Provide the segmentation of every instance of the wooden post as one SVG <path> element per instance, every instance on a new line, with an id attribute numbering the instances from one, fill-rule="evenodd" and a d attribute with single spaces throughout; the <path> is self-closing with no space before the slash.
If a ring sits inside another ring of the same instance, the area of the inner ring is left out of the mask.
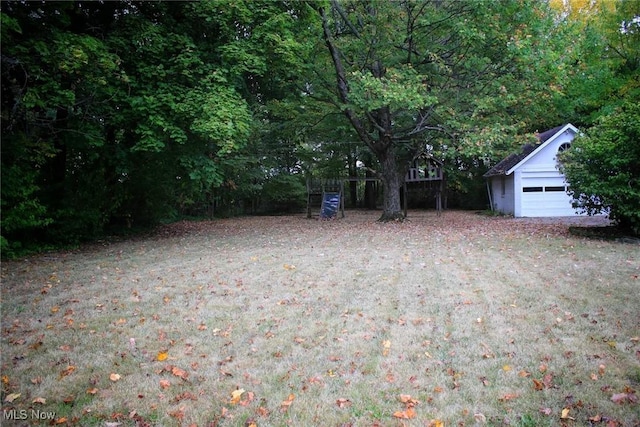
<path id="1" fill-rule="evenodd" d="M 403 184 L 404 200 L 403 201 L 404 216 L 406 219 L 407 215 L 408 197 L 408 195 L 406 179 L 405 182 Z"/>
<path id="2" fill-rule="evenodd" d="M 340 201 L 341 205 L 341 215 L 343 219 L 345 217 L 344 208 L 344 181 L 342 180 L 340 180 L 340 193 L 341 197 Z"/>
<path id="3" fill-rule="evenodd" d="M 307 176 L 307 218 L 311 218 L 312 217 L 311 212 L 311 178 Z"/>

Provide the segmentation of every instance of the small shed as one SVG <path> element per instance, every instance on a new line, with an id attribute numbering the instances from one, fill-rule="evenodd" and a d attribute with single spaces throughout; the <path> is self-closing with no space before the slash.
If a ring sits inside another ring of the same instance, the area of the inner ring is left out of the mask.
<path id="1" fill-rule="evenodd" d="M 538 144 L 528 144 L 522 147 L 521 151 L 510 155 L 490 169 L 484 176 L 487 180 L 488 191 L 492 209 L 516 217 L 539 217 L 572 216 L 578 214 L 577 210 L 572 207 L 572 199 L 567 192 L 568 186 L 564 176 L 558 168 L 557 155 L 570 147 L 572 141 L 578 133 L 578 129 L 571 124 L 566 124 L 536 135 L 538 139 Z"/>

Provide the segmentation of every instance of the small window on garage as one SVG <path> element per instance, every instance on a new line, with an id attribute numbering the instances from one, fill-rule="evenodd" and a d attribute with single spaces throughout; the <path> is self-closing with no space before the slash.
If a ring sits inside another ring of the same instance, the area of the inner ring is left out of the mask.
<path id="1" fill-rule="evenodd" d="M 565 187 L 563 186 L 548 186 L 546 187 L 545 188 L 545 192 L 563 192 L 565 191 Z"/>
<path id="2" fill-rule="evenodd" d="M 504 197 L 506 193 L 506 180 L 504 176 L 502 176 L 501 179 L 501 195 Z"/>
<path id="3" fill-rule="evenodd" d="M 537 192 L 541 192 L 543 191 L 543 187 L 523 187 L 523 189 L 522 191 L 526 193 Z"/>
<path id="4" fill-rule="evenodd" d="M 561 144 L 558 149 L 559 154 L 560 153 L 565 151 L 571 147 L 571 144 L 567 142 L 562 144 Z"/>

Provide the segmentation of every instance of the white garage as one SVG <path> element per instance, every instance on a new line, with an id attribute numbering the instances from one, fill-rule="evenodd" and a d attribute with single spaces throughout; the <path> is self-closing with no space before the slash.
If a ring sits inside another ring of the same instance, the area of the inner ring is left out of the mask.
<path id="1" fill-rule="evenodd" d="M 562 173 L 558 170 L 557 159 L 558 152 L 568 149 L 578 130 L 571 123 L 550 130 L 537 135 L 539 143 L 535 145 L 525 145 L 520 153 L 510 155 L 492 168 L 485 175 L 492 209 L 506 214 L 510 214 L 516 217 L 537 217 L 570 216 L 580 214 L 572 206 L 572 199 L 567 192 L 568 185 Z"/>
<path id="2" fill-rule="evenodd" d="M 567 184 L 563 177 L 553 176 L 523 176 L 522 180 L 521 209 L 520 216 L 529 217 L 568 216 L 575 215 L 575 211 L 571 205 L 571 199 L 567 193 Z"/>

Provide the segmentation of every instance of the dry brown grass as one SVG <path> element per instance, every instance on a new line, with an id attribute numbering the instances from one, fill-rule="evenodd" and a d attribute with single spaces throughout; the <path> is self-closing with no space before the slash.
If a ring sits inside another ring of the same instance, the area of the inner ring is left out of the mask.
<path id="1" fill-rule="evenodd" d="M 640 386 L 640 250 L 637 245 L 589 240 L 568 235 L 568 223 L 485 217 L 463 212 L 446 212 L 441 218 L 430 212 L 411 212 L 411 221 L 401 224 L 376 224 L 377 213 L 349 212 L 344 220 L 321 222 L 300 216 L 247 218 L 170 225 L 151 237 L 2 263 L 2 425 L 37 425 L 35 419 L 7 420 L 10 409 L 56 413 L 56 420 L 71 425 L 173 425 L 268 426 L 386 426 L 465 425 L 576 426 L 599 425 L 638 426 L 640 410 L 636 391 Z M 232 391 L 243 391 L 234 402 Z"/>

